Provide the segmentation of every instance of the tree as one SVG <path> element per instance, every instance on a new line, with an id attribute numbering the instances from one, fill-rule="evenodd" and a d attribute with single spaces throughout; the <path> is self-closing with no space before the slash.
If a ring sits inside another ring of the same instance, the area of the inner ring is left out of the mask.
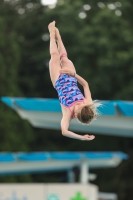
<path id="1" fill-rule="evenodd" d="M 111 99 L 132 100 L 133 96 L 132 87 L 133 89 L 133 81 L 132 77 L 133 69 L 133 60 L 132 56 L 133 48 L 132 31 L 133 33 L 132 20 L 133 3 L 130 0 L 117 2 L 113 0 L 108 4 L 105 0 L 101 2 L 94 0 L 90 0 L 88 4 L 85 0 L 67 1 L 58 0 L 56 7 L 53 10 L 46 6 L 41 5 L 39 0 L 19 0 L 3 1 L 0 10 L 0 25 L 1 29 L 0 36 L 0 59 L 1 71 L 0 88 L 1 96 L 19 96 L 32 97 L 57 98 L 57 93 L 53 88 L 49 76 L 48 63 L 50 58 L 49 51 L 49 39 L 47 26 L 52 20 L 56 20 L 58 29 L 59 28 L 70 59 L 74 62 L 78 73 L 84 77 L 89 83 L 93 99 Z M 1 108 L 0 117 L 1 121 L 0 128 L 1 135 L 0 146 L 1 150 L 17 151 L 21 150 L 48 151 L 70 151 L 87 151 L 92 150 L 103 151 L 120 150 L 131 154 L 132 151 L 133 139 L 115 137 L 101 136 L 97 136 L 94 142 L 90 143 L 85 143 L 67 138 L 60 137 L 60 131 L 53 132 L 53 130 L 31 129 L 28 123 L 21 121 L 13 111 L 10 111 L 5 105 L 1 104 Z M 120 195 L 120 200 L 127 200 L 127 194 L 131 192 L 133 186 L 131 168 L 132 162 L 130 158 L 129 163 L 120 165 L 115 171 L 109 169 L 97 171 L 100 177 L 96 181 L 102 190 L 109 191 L 114 191 L 117 185 L 122 185 L 116 192 L 120 194 L 124 191 L 124 195 Z M 41 176 L 33 177 L 33 181 L 46 181 Z M 105 187 L 105 177 L 110 174 L 110 180 Z M 23 136 L 25 136 L 25 140 L 22 144 Z M 129 181 L 131 187 L 127 187 Z M 22 181 L 19 178 L 14 180 Z M 132 194 L 128 199 L 132 199 Z"/>
<path id="2" fill-rule="evenodd" d="M 16 39 L 17 38 L 17 34 L 15 28 L 14 30 L 15 25 L 14 20 L 17 17 L 13 8 L 9 6 L 4 7 L 3 3 L 0 8 L 0 25 L 1 29 L 0 34 L 0 64 L 1 68 L 0 79 L 0 95 L 3 96 L 21 96 L 22 92 L 18 85 L 18 69 L 20 62 L 20 48 L 18 43 Z M 3 151 L 26 151 L 30 150 L 30 142 L 31 144 L 33 138 L 32 136 L 32 132 L 33 130 L 27 122 L 23 122 L 14 112 L 10 110 L 1 102 L 0 105 L 0 150 Z"/>

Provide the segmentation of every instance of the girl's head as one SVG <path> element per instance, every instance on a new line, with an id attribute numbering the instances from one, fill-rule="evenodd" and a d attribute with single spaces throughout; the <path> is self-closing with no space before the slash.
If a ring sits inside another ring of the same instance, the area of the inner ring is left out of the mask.
<path id="1" fill-rule="evenodd" d="M 92 101 L 94 102 L 90 105 L 90 104 L 80 106 L 82 107 L 78 109 L 80 110 L 77 112 L 77 117 L 80 122 L 84 124 L 90 124 L 95 118 L 96 120 L 96 116 L 99 114 L 97 108 L 98 107 L 102 105 L 96 101 Z"/>

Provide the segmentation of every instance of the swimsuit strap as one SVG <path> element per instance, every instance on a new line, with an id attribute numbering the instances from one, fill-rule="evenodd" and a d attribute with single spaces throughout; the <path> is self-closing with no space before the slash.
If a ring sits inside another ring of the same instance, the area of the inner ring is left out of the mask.
<path id="1" fill-rule="evenodd" d="M 71 114 L 72 118 L 75 118 L 74 112 L 73 114 L 70 108 L 71 107 L 68 107 Z M 84 100 L 80 100 L 80 101 L 84 103 Z M 72 103 L 75 104 L 77 102 Z"/>
<path id="2" fill-rule="evenodd" d="M 60 60 L 61 58 L 66 56 L 67 58 L 67 54 L 66 53 L 62 53 L 60 56 Z"/>
<path id="3" fill-rule="evenodd" d="M 73 114 L 70 108 L 71 107 L 68 107 L 71 114 L 72 118 L 75 118 L 74 113 Z"/>

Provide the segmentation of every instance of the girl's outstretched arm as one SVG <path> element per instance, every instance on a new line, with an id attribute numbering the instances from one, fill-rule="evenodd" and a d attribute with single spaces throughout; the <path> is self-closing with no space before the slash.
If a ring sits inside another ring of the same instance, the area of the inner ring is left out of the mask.
<path id="1" fill-rule="evenodd" d="M 63 116 L 62 121 L 61 119 L 61 123 L 62 135 L 70 138 L 81 140 L 92 140 L 96 137 L 92 135 L 91 136 L 87 135 L 82 135 L 84 136 L 75 133 L 71 131 L 68 130 L 69 125 L 70 121 L 67 116 Z"/>

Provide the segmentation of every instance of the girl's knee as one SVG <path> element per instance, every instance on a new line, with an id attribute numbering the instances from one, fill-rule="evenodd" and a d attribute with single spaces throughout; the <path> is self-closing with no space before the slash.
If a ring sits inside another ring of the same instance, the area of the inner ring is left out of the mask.
<path id="1" fill-rule="evenodd" d="M 59 53 L 55 51 L 51 51 L 53 52 L 50 52 L 51 58 L 58 58 L 59 60 L 60 56 Z"/>
<path id="2" fill-rule="evenodd" d="M 59 63 L 60 61 L 60 57 L 58 53 L 52 53 L 51 56 L 51 60 L 50 58 L 49 64 L 54 63 Z"/>

